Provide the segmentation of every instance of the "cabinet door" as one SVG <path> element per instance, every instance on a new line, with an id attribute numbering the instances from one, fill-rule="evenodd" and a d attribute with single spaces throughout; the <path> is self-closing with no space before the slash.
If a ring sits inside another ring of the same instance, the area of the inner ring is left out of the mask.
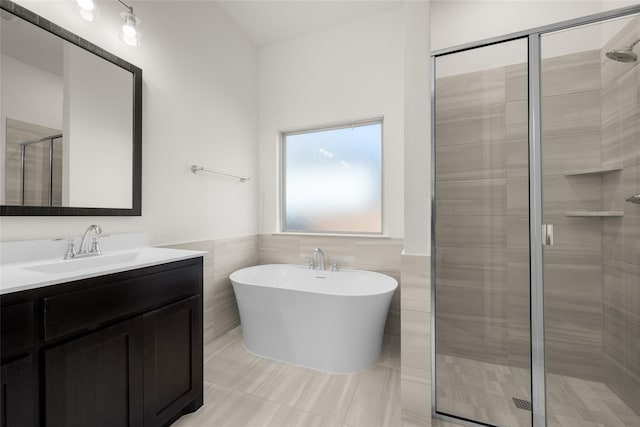
<path id="1" fill-rule="evenodd" d="M 45 351 L 45 415 L 47 427 L 91 427 L 143 426 L 142 404 L 143 398 L 142 377 L 142 317 L 138 317 L 92 333 Z"/>
<path id="2" fill-rule="evenodd" d="M 202 382 L 203 370 L 202 347 L 202 319 L 201 300 L 198 295 L 166 306 L 144 315 L 144 368 L 145 426 L 160 426 L 178 417 L 181 413 L 192 411 L 202 405 L 203 386 Z"/>
<path id="3" fill-rule="evenodd" d="M 0 426 L 5 427 L 19 427 L 34 426 L 36 410 L 34 403 L 35 396 L 32 360 L 31 355 L 3 365 L 0 371 Z"/>

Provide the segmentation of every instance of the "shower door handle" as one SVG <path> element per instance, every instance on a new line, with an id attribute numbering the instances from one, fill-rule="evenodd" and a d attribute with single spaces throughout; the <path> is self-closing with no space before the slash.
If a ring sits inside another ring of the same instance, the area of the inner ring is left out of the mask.
<path id="1" fill-rule="evenodd" d="M 543 245 L 548 246 L 552 246 L 554 245 L 553 224 L 542 224 L 543 238 Z"/>

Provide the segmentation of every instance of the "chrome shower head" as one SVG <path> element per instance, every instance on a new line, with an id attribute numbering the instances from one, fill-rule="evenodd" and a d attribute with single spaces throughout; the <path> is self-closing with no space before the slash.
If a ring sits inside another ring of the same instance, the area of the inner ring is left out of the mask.
<path id="1" fill-rule="evenodd" d="M 633 62 L 637 61 L 637 55 L 633 51 L 634 46 L 640 41 L 640 39 L 638 39 L 632 43 L 628 46 L 622 49 L 608 51 L 605 54 L 608 58 L 618 62 L 625 62 L 623 63 Z"/>

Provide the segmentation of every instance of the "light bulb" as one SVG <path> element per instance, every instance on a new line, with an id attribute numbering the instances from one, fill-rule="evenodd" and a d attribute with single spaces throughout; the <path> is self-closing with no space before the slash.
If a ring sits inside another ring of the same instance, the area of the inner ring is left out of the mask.
<path id="1" fill-rule="evenodd" d="M 95 4 L 93 0 L 77 0 L 77 3 L 79 7 L 83 10 L 87 11 L 91 11 L 95 8 Z"/>
<path id="2" fill-rule="evenodd" d="M 130 37 L 124 34 L 121 34 L 121 40 L 126 44 L 129 46 L 139 46 L 140 42 L 139 37 Z"/>
<path id="3" fill-rule="evenodd" d="M 91 22 L 94 21 L 95 17 L 95 15 L 93 11 L 86 10 L 81 8 L 79 12 L 80 12 L 81 17 L 87 21 Z"/>
<path id="4" fill-rule="evenodd" d="M 137 34 L 136 26 L 137 22 L 137 17 L 131 12 L 122 12 L 121 16 L 122 16 L 123 20 L 122 29 L 122 35 L 131 38 L 135 38 Z"/>
<path id="5" fill-rule="evenodd" d="M 128 24 L 123 24 L 122 29 L 123 34 L 128 37 L 132 38 L 135 37 L 137 32 L 136 31 L 135 27 L 132 26 Z"/>

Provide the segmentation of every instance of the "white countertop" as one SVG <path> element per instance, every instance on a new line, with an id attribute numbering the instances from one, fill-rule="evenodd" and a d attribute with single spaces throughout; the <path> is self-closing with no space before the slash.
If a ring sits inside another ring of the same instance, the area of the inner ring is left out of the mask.
<path id="1" fill-rule="evenodd" d="M 110 236 L 111 241 L 103 246 L 102 255 L 66 260 L 62 259 L 65 252 L 59 248 L 66 248 L 66 240 L 49 240 L 0 243 L 0 295 L 47 286 L 146 267 L 203 256 L 208 252 L 177 249 L 159 248 L 145 246 L 146 242 L 144 235 L 134 234 Z"/>

